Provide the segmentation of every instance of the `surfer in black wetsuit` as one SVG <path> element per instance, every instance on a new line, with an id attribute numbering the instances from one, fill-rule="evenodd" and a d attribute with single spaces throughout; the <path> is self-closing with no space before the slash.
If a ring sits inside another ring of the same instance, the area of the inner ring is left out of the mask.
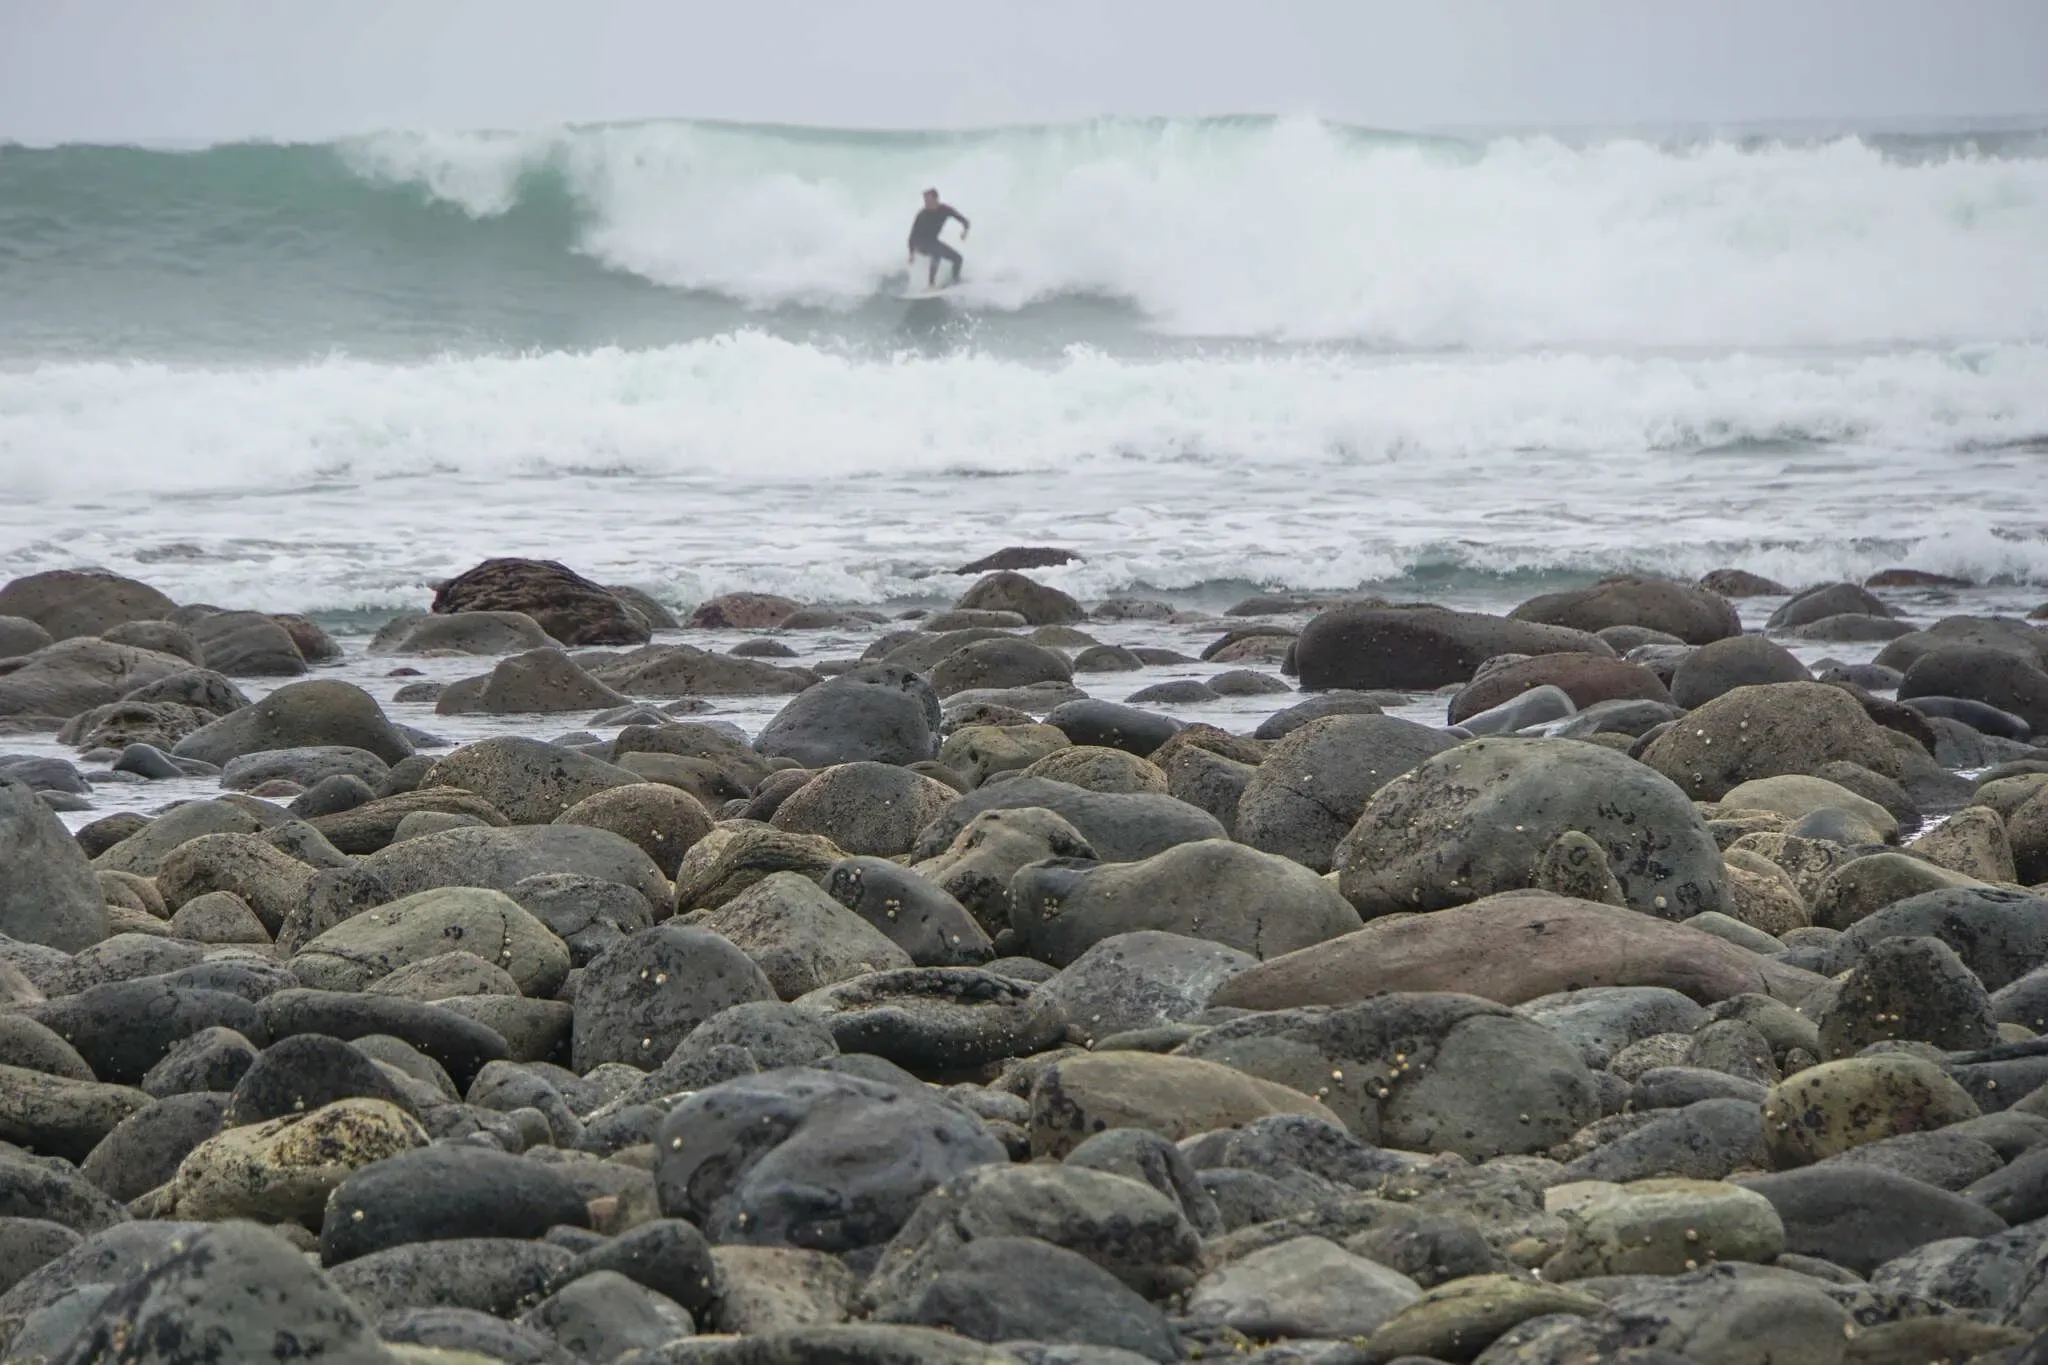
<path id="1" fill-rule="evenodd" d="M 941 202 L 936 189 L 927 189 L 923 196 L 924 208 L 916 215 L 909 237 L 909 260 L 912 266 L 920 253 L 929 257 L 928 287 L 936 287 L 939 263 L 943 260 L 951 263 L 950 284 L 957 284 L 960 278 L 963 259 L 960 253 L 940 241 L 940 233 L 949 218 L 961 221 L 963 241 L 970 230 L 969 220 L 952 207 Z"/>

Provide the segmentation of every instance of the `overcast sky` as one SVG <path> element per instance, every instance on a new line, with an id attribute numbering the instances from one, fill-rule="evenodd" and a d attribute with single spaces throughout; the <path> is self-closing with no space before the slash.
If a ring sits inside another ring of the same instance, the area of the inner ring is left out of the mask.
<path id="1" fill-rule="evenodd" d="M 2048 0 L 915 0 L 89 0 L 0 0 L 0 137 L 18 141 L 303 138 L 395 127 L 453 129 L 680 116 L 867 126 L 932 127 L 1130 114 L 1305 112 L 1385 127 L 2006 117 L 2048 112 Z"/>

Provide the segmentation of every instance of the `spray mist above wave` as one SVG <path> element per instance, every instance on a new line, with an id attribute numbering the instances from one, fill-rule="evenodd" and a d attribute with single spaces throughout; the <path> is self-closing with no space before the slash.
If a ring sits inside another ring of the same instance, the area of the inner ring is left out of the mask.
<path id="1" fill-rule="evenodd" d="M 976 303 L 1001 310 L 1074 294 L 1128 300 L 1157 328 L 1177 334 L 1480 349 L 1556 345 L 1797 347 L 2048 338 L 2048 152 L 2033 138 L 1988 155 L 1965 139 L 1900 157 L 1855 136 L 1807 143 L 1711 140 L 1675 145 L 1625 138 L 1574 145 L 1549 137 L 1508 137 L 1480 143 L 1363 134 L 1310 119 L 1103 123 L 953 135 L 834 135 L 712 124 L 662 123 L 505 135 L 379 135 L 342 144 L 345 162 L 372 184 L 409 187 L 484 220 L 515 212 L 535 195 L 562 194 L 577 207 L 576 251 L 664 286 L 726 295 L 756 306 L 852 307 L 894 279 L 917 190 L 935 183 L 983 227 L 967 245 Z"/>

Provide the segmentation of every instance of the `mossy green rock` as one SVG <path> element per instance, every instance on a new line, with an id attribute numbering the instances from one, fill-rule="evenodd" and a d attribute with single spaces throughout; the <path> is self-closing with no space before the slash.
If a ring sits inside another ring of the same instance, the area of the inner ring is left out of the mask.
<path id="1" fill-rule="evenodd" d="M 1979 1116 L 1978 1106 L 1956 1081 L 1931 1062 L 1903 1054 L 1881 1054 L 1829 1062 L 1803 1070 L 1770 1089 L 1764 1105 L 1765 1140 L 1775 1168 L 1782 1170 L 1807 1165 L 1877 1140 L 1912 1132 L 1930 1131 Z"/>
<path id="2" fill-rule="evenodd" d="M 1547 1193 L 1547 1206 L 1563 1215 L 1567 1228 L 1564 1246 L 1542 1269 L 1547 1281 L 1566 1281 L 1604 1275 L 1673 1275 L 1715 1262 L 1733 1261 L 1767 1263 L 1784 1251 L 1784 1228 L 1770 1201 L 1752 1191 L 1723 1182 L 1661 1177 L 1621 1185 L 1594 1182 L 1552 1187 Z"/>
<path id="3" fill-rule="evenodd" d="M 1506 1273 L 1456 1279 L 1430 1290 L 1377 1329 L 1367 1343 L 1368 1355 L 1378 1363 L 1404 1356 L 1419 1356 L 1457 1362 L 1472 1361 L 1506 1331 L 1530 1319 L 1558 1315 L 1592 1316 L 1600 1312 L 1603 1304 L 1592 1296 L 1555 1285 L 1525 1280 Z"/>

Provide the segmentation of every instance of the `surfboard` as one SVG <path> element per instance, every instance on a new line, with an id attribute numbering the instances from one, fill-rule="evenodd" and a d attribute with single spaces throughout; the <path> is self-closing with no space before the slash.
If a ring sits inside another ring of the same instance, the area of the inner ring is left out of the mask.
<path id="1" fill-rule="evenodd" d="M 921 284 L 913 284 L 908 286 L 895 297 L 904 301 L 915 301 L 935 299 L 947 293 L 953 286 L 945 282 L 933 287 L 928 287 Z"/>

